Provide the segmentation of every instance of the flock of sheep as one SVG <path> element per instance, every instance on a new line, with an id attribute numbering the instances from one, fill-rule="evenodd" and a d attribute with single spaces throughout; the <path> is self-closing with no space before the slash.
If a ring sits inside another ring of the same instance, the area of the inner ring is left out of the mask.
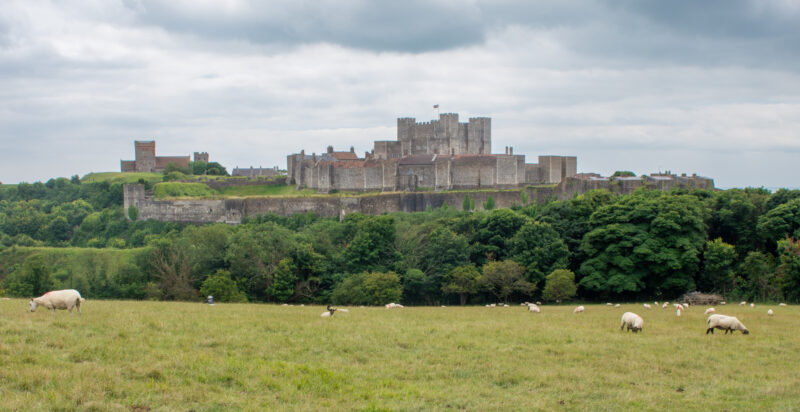
<path id="1" fill-rule="evenodd" d="M 71 312 L 75 308 L 81 314 L 81 304 L 84 300 L 78 291 L 71 289 L 47 292 L 41 297 L 30 299 L 30 311 L 33 312 L 41 305 L 54 312 L 58 309 L 65 309 Z M 707 327 L 706 334 L 713 334 L 715 329 L 725 330 L 725 334 L 739 331 L 743 334 L 749 334 L 749 330 L 735 317 L 715 313 L 716 309 L 712 307 L 705 310 L 704 315 L 710 315 L 707 320 Z M 622 316 L 620 330 L 627 330 L 636 333 L 643 329 L 643 318 L 638 314 L 631 312 L 625 312 Z M 348 313 L 348 309 L 339 309 L 328 305 L 326 311 L 322 313 L 320 317 L 332 317 L 336 311 Z M 523 306 L 527 306 L 528 310 L 533 313 L 541 313 L 540 302 L 532 303 L 524 301 Z M 674 303 L 673 306 L 676 310 L 676 315 L 681 317 L 681 312 L 689 309 L 689 303 Z M 386 309 L 403 308 L 403 305 L 393 302 L 385 305 Z M 581 313 L 585 312 L 585 307 L 581 305 L 574 308 L 573 313 Z M 485 307 L 510 307 L 506 304 L 489 304 Z M 653 306 L 644 302 L 643 307 L 650 311 Z M 773 309 L 769 309 L 766 313 L 769 317 L 774 315 Z M 665 302 L 660 306 L 664 309 L 669 307 L 669 302 Z M 607 305 L 619 308 L 620 304 L 607 303 Z M 748 302 L 742 301 L 739 306 L 745 306 Z M 659 307 L 659 302 L 655 301 L 654 305 Z M 750 307 L 755 307 L 755 303 L 750 303 Z M 784 302 L 778 306 L 787 306 Z M 725 306 L 725 301 L 719 303 Z"/>

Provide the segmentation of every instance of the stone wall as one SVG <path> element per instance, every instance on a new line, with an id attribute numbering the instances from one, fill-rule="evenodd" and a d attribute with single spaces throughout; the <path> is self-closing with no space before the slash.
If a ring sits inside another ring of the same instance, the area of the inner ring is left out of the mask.
<path id="1" fill-rule="evenodd" d="M 357 196 L 266 197 L 258 198 L 210 200 L 156 200 L 146 195 L 143 184 L 128 184 L 123 186 L 125 215 L 133 205 L 139 210 L 139 219 L 195 223 L 209 223 L 214 222 L 237 224 L 247 217 L 270 213 L 286 216 L 298 213 L 312 212 L 322 217 L 340 217 L 355 212 L 374 215 L 392 212 L 418 212 L 441 207 L 445 203 L 452 208 L 460 209 L 466 193 L 475 201 L 476 208 L 481 209 L 490 195 L 494 199 L 496 208 L 506 208 L 521 204 L 521 191 L 527 192 L 528 202 L 540 204 L 552 199 L 570 199 L 576 195 L 596 189 L 604 189 L 616 194 L 628 194 L 643 186 L 658 190 L 669 190 L 675 187 L 713 189 L 713 180 L 700 177 L 674 177 L 670 179 L 655 179 L 647 177 L 600 179 L 580 179 L 568 177 L 558 185 L 528 187 L 510 190 L 427 192 L 396 192 Z M 397 176 L 397 186 L 413 186 L 416 182 L 400 180 L 413 180 L 417 176 Z"/>

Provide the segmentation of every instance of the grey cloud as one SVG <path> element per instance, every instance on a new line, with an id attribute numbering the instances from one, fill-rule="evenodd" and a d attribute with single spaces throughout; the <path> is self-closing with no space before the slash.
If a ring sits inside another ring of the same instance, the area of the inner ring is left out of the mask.
<path id="1" fill-rule="evenodd" d="M 229 11 L 186 9 L 173 2 L 161 2 L 145 0 L 130 6 L 141 23 L 161 27 L 169 31 L 200 35 L 212 39 L 242 40 L 264 44 L 279 43 L 298 44 L 327 42 L 361 49 L 378 51 L 421 52 L 447 49 L 483 42 L 485 36 L 478 9 L 450 2 L 396 1 L 378 3 L 360 2 L 321 1 L 317 2 L 291 1 L 249 4 L 245 9 Z"/>

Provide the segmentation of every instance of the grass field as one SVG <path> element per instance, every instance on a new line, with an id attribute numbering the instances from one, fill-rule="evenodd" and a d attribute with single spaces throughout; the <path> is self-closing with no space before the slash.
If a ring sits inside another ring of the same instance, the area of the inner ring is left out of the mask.
<path id="1" fill-rule="evenodd" d="M 163 174 L 159 173 L 135 172 L 102 172 L 100 173 L 90 173 L 82 177 L 81 181 L 85 183 L 97 183 L 107 181 L 110 183 L 136 183 L 139 179 L 143 179 L 152 183 L 161 182 L 163 179 Z"/>
<path id="2" fill-rule="evenodd" d="M 324 308 L 244 304 L 203 305 L 196 303 L 85 301 L 82 317 L 61 311 L 54 315 L 42 309 L 29 314 L 25 300 L 0 300 L 0 397 L 3 410 L 196 410 L 591 410 L 695 410 L 699 411 L 746 410 L 796 410 L 800 404 L 800 307 L 773 307 L 775 317 L 766 317 L 767 307 L 722 306 L 718 312 L 737 316 L 751 330 L 751 335 L 706 335 L 703 308 L 691 308 L 678 318 L 672 309 L 647 309 L 632 304 L 617 308 L 588 305 L 584 314 L 572 314 L 572 306 L 544 306 L 541 314 L 531 314 L 521 307 L 499 308 L 469 307 L 384 309 L 354 307 L 329 319 L 319 317 Z M 619 331 L 619 318 L 625 310 L 635 311 L 645 318 L 644 332 L 636 334 Z"/>

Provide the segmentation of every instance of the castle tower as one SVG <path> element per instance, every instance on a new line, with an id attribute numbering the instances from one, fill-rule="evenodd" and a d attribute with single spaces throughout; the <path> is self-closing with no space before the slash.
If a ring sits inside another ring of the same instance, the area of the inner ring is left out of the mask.
<path id="1" fill-rule="evenodd" d="M 143 172 L 151 172 L 155 171 L 156 167 L 155 144 L 155 140 L 151 141 L 135 141 L 135 157 L 136 171 Z"/>
<path id="2" fill-rule="evenodd" d="M 467 152 L 474 154 L 491 154 L 491 118 L 485 117 L 469 118 L 467 138 Z"/>
<path id="3" fill-rule="evenodd" d="M 209 154 L 206 152 L 194 152 L 194 162 L 198 162 L 209 163 Z"/>
<path id="4" fill-rule="evenodd" d="M 397 118 L 397 141 L 399 141 L 401 145 L 401 154 L 403 156 L 412 154 L 412 141 L 415 134 L 416 118 Z"/>

